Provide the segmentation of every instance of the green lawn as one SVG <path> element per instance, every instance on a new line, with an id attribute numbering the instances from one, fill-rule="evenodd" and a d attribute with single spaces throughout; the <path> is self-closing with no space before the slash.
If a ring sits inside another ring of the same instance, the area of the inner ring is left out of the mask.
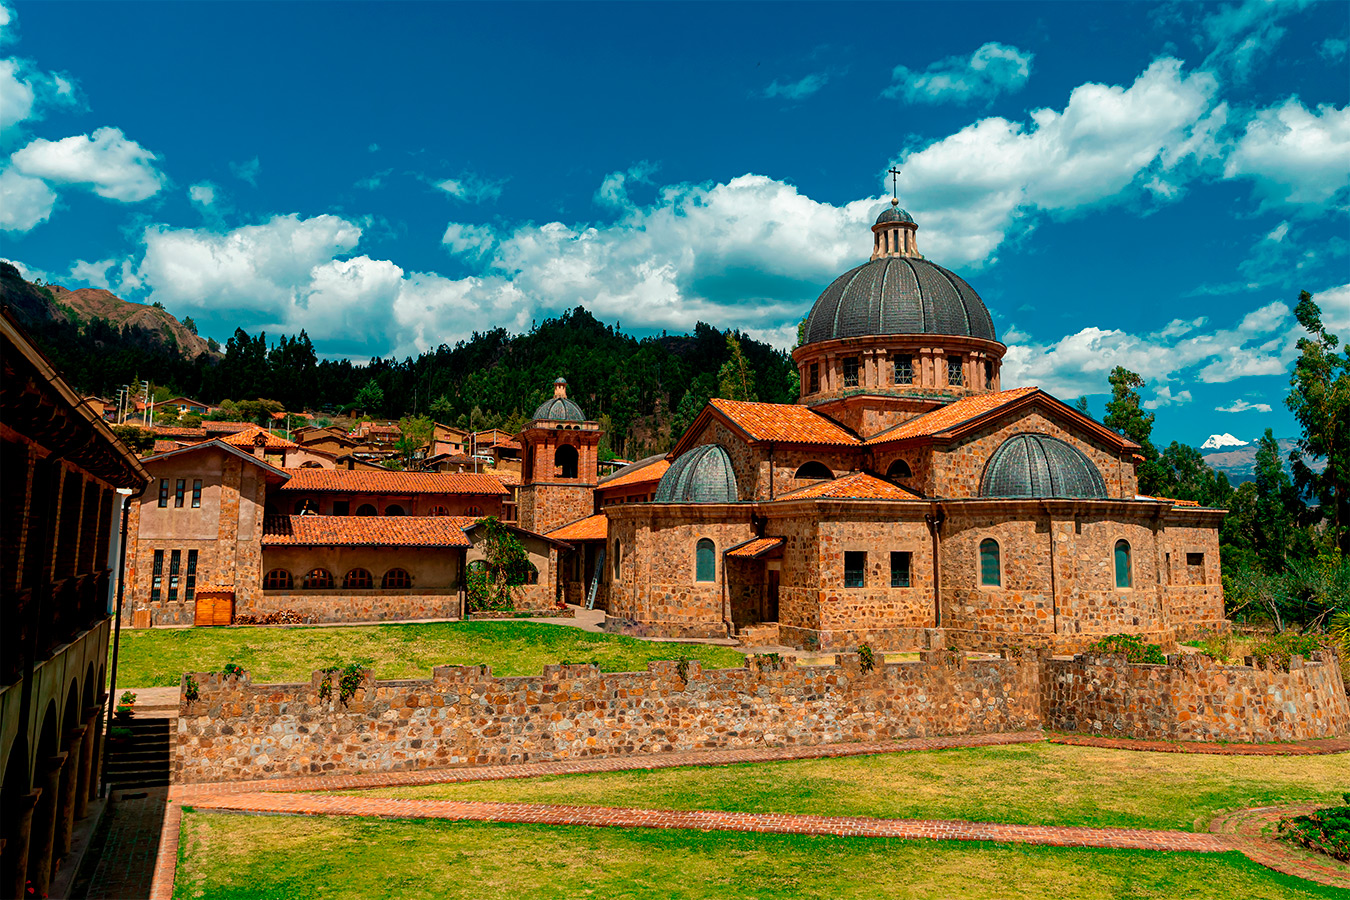
<path id="1" fill-rule="evenodd" d="M 497 676 L 539 675 L 547 663 L 597 661 L 604 671 L 644 671 L 649 661 L 676 659 L 683 655 L 701 661 L 706 668 L 741 667 L 745 658 L 739 651 L 717 645 L 654 643 L 625 636 L 591 633 L 561 625 L 504 621 L 469 622 L 326 627 L 250 627 L 122 630 L 118 682 L 131 688 L 178 685 L 183 671 L 215 671 L 231 660 L 247 669 L 255 682 L 308 682 L 312 672 L 336 657 L 345 662 L 360 658 L 370 659 L 377 676 L 384 679 L 430 677 L 433 665 L 489 663 Z"/>
<path id="2" fill-rule="evenodd" d="M 886 818 L 943 818 L 1023 824 L 1203 830 L 1220 810 L 1251 806 L 1340 800 L 1340 792 L 1350 788 L 1350 754 L 1297 757 L 1237 757 L 1135 752 L 1038 743 L 995 747 L 713 767 L 697 767 L 378 789 L 363 793 L 380 796 L 466 800 L 515 801 L 631 807 L 876 816 Z"/>
<path id="3" fill-rule="evenodd" d="M 945 842 L 797 836 L 310 817 L 265 817 L 186 812 L 174 900 L 341 900 L 491 898 L 571 900 L 579 897 L 616 898 L 852 900 L 959 897 L 971 900 L 1054 897 L 1058 900 L 1224 898 L 1255 900 L 1344 896 L 1332 890 L 1263 869 L 1236 853 L 1205 855 Z"/>

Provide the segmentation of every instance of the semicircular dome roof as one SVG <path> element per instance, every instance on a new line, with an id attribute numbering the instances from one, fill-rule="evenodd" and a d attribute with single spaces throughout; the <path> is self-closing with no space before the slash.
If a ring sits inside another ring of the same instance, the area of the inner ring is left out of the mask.
<path id="1" fill-rule="evenodd" d="M 533 416 L 534 420 L 554 420 L 583 422 L 587 419 L 580 407 L 570 399 L 563 397 L 556 397 L 548 400 L 537 408 Z"/>
<path id="2" fill-rule="evenodd" d="M 719 444 L 707 444 L 688 450 L 675 459 L 657 485 L 655 503 L 733 503 L 739 500 L 737 484 L 732 463 L 727 451 Z"/>
<path id="3" fill-rule="evenodd" d="M 991 455 L 981 480 L 979 496 L 987 498 L 1041 498 L 1108 499 L 1105 481 L 1095 464 L 1079 449 L 1060 439 L 1043 434 L 1021 433 L 1008 438 Z"/>
<path id="4" fill-rule="evenodd" d="M 875 224 L 879 225 L 884 223 L 895 222 L 908 223 L 913 224 L 914 220 L 908 212 L 894 204 L 880 212 Z"/>
<path id="5" fill-rule="evenodd" d="M 874 259 L 841 275 L 818 298 L 808 316 L 804 335 L 806 344 L 850 337 L 897 334 L 945 334 L 997 340 L 993 322 L 985 304 L 969 284 L 950 271 L 923 258 L 890 256 Z"/>

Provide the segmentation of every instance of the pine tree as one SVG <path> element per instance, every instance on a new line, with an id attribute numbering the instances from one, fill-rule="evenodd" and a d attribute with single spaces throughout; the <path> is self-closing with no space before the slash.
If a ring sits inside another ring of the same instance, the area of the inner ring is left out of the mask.
<path id="1" fill-rule="evenodd" d="M 1276 573 L 1284 570 L 1294 537 L 1295 521 L 1292 504 L 1297 503 L 1297 496 L 1282 463 L 1278 445 L 1271 429 L 1267 428 L 1263 436 L 1258 439 L 1254 471 L 1256 495 L 1253 513 L 1254 544 L 1266 571 Z"/>
<path id="2" fill-rule="evenodd" d="M 1144 385 L 1143 379 L 1136 373 L 1118 366 L 1110 373 L 1109 380 L 1112 390 L 1112 399 L 1107 404 L 1103 424 L 1138 444 L 1143 461 L 1137 466 L 1139 492 L 1148 495 L 1158 495 L 1166 489 L 1168 480 L 1163 466 L 1159 462 L 1159 453 L 1150 440 L 1155 416 L 1142 410 L 1140 395 L 1136 389 Z"/>
<path id="3" fill-rule="evenodd" d="M 1290 455 L 1294 482 L 1302 497 L 1317 501 L 1319 517 L 1328 522 L 1331 535 L 1343 554 L 1350 554 L 1350 349 L 1338 354 L 1339 338 L 1325 329 L 1318 306 L 1307 291 L 1302 291 L 1295 312 L 1296 319 L 1310 335 L 1298 341 L 1299 356 L 1290 378 L 1291 390 L 1285 402 L 1303 429 L 1297 452 Z M 1304 457 L 1326 460 L 1325 469 L 1320 473 L 1313 470 Z"/>
<path id="4" fill-rule="evenodd" d="M 755 376 L 743 352 L 740 342 L 734 334 L 727 333 L 726 346 L 728 358 L 719 371 L 716 396 L 723 399 L 742 401 L 753 401 L 757 399 L 754 391 Z"/>

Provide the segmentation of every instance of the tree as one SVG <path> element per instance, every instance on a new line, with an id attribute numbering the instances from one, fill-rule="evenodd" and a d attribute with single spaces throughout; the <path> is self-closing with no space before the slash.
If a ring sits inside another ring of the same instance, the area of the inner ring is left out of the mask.
<path id="1" fill-rule="evenodd" d="M 1143 461 L 1137 466 L 1139 491 L 1144 494 L 1155 495 L 1161 492 L 1166 483 L 1166 476 L 1158 461 L 1160 455 L 1150 440 L 1155 414 L 1143 412 L 1141 405 L 1141 397 L 1136 389 L 1144 386 L 1144 381 L 1138 374 L 1117 365 L 1108 377 L 1112 390 L 1112 399 L 1107 404 L 1103 424 L 1132 441 L 1140 445 Z"/>
<path id="2" fill-rule="evenodd" d="M 114 425 L 111 429 L 116 437 L 125 445 L 138 455 L 148 453 L 153 449 L 155 441 L 155 432 L 132 425 Z"/>
<path id="3" fill-rule="evenodd" d="M 198 329 L 196 324 L 192 317 L 189 316 L 184 318 L 182 324 L 188 331 L 194 335 L 198 335 Z"/>
<path id="4" fill-rule="evenodd" d="M 727 358 L 718 373 L 716 396 L 723 399 L 743 401 L 755 401 L 756 397 L 754 386 L 755 376 L 745 356 L 740 342 L 734 334 L 727 333 L 726 341 Z"/>
<path id="5" fill-rule="evenodd" d="M 353 408 L 364 411 L 379 410 L 384 407 L 384 392 L 373 377 L 356 393 L 352 402 Z"/>
<path id="6" fill-rule="evenodd" d="M 439 396 L 429 406 L 430 413 L 433 419 L 441 423 L 449 422 L 454 418 L 454 405 L 444 393 Z"/>
<path id="7" fill-rule="evenodd" d="M 254 400 L 241 400 L 234 404 L 235 412 L 240 421 L 247 421 L 262 425 L 270 425 L 272 414 L 284 411 L 283 404 L 275 400 L 259 398 Z"/>
<path id="8" fill-rule="evenodd" d="M 1291 390 L 1285 402 L 1301 426 L 1302 434 L 1298 442 L 1298 452 L 1290 455 L 1294 483 L 1302 497 L 1316 501 L 1318 519 L 1328 522 L 1330 539 L 1338 545 L 1342 554 L 1350 554 L 1350 347 L 1338 354 L 1339 338 L 1325 329 L 1318 306 L 1307 291 L 1302 291 L 1295 312 L 1296 319 L 1309 335 L 1298 340 L 1299 355 L 1290 378 Z M 1325 469 L 1320 473 L 1313 470 L 1305 458 L 1326 460 Z"/>
<path id="9" fill-rule="evenodd" d="M 429 417 L 424 416 L 414 417 L 406 416 L 399 420 L 398 425 L 401 434 L 395 445 L 395 449 L 410 463 L 415 454 L 431 444 L 435 434 L 435 425 Z"/>
<path id="10" fill-rule="evenodd" d="M 1090 415 L 1089 402 L 1087 396 L 1080 396 L 1073 405 L 1076 410 L 1085 415 Z"/>
<path id="11" fill-rule="evenodd" d="M 1253 522 L 1255 548 L 1267 572 L 1277 573 L 1284 570 L 1294 541 L 1295 522 L 1294 509 L 1298 501 L 1297 495 L 1283 466 L 1278 445 L 1271 429 L 1267 428 L 1263 436 L 1258 439 L 1254 473 L 1256 495 Z"/>

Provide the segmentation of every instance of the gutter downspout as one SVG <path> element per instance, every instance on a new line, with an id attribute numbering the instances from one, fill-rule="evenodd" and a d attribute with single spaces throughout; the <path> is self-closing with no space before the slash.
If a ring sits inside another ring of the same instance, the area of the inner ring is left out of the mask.
<path id="1" fill-rule="evenodd" d="M 125 588 L 125 566 L 127 547 L 129 511 L 131 502 L 140 498 L 148 487 L 148 483 L 135 493 L 119 494 L 123 499 L 117 583 L 117 601 L 115 613 L 112 662 L 110 668 L 108 706 L 105 722 L 104 744 L 99 756 L 101 770 L 98 774 L 100 798 L 105 797 L 107 792 L 106 774 L 108 758 L 108 750 L 107 739 L 113 723 L 116 699 L 116 691 L 121 625 L 123 613 Z"/>
<path id="2" fill-rule="evenodd" d="M 940 580 L 940 530 L 945 518 L 945 512 L 939 503 L 934 503 L 932 512 L 925 515 L 925 521 L 929 527 L 932 543 L 934 606 L 934 628 L 942 628 L 942 614 Z"/>

